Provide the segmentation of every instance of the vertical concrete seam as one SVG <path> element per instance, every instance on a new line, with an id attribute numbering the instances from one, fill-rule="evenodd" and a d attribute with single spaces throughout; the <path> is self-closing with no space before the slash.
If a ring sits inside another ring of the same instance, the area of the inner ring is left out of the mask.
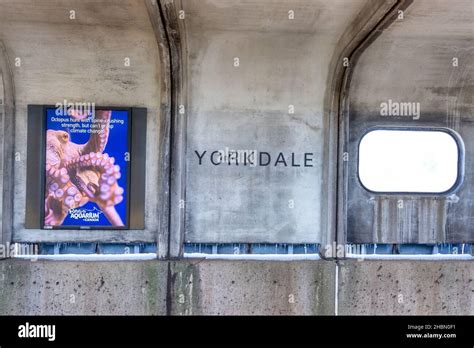
<path id="1" fill-rule="evenodd" d="M 177 259 L 182 256 L 185 229 L 185 225 L 186 150 L 186 111 L 180 113 L 180 101 L 183 106 L 187 107 L 186 102 L 187 96 L 186 92 L 185 55 L 183 52 L 185 45 L 184 24 L 177 17 L 176 8 L 177 4 L 170 0 L 160 0 L 158 4 L 169 48 L 170 62 L 170 97 L 171 113 L 170 136 L 170 194 L 169 205 L 170 209 L 169 218 L 169 257 Z"/>
<path id="2" fill-rule="evenodd" d="M 13 207 L 14 159 L 15 123 L 15 90 L 13 72 L 4 43 L 0 39 L 0 72 L 3 81 L 4 103 L 2 145 L 2 166 L 1 170 L 2 174 L 2 183 L 1 188 L 3 193 L 2 200 L 0 230 L 0 242 L 4 244 L 11 241 L 13 236 Z"/>
<path id="3" fill-rule="evenodd" d="M 335 296 L 334 301 L 335 303 L 334 308 L 334 312 L 335 316 L 338 316 L 338 299 L 339 287 L 338 289 L 339 283 L 339 262 L 337 261 L 335 261 Z"/>
<path id="4" fill-rule="evenodd" d="M 156 39 L 160 56 L 160 113 L 160 142 L 159 146 L 160 156 L 160 167 L 158 180 L 161 185 L 159 195 L 163 196 L 158 207 L 159 224 L 157 234 L 157 255 L 158 259 L 167 259 L 169 254 L 169 222 L 170 216 L 169 212 L 170 188 L 169 186 L 171 174 L 170 159 L 170 142 L 171 132 L 170 128 L 171 118 L 171 78 L 170 57 L 171 53 L 167 35 L 164 29 L 163 18 L 160 7 L 156 0 L 145 0 L 145 4 L 148 14 Z"/>
<path id="5" fill-rule="evenodd" d="M 348 58 L 370 30 L 376 25 L 381 17 L 391 9 L 393 4 L 397 0 L 386 0 L 376 3 L 368 2 L 352 22 L 347 27 L 345 31 L 338 40 L 330 61 L 329 71 L 327 76 L 324 103 L 324 127 L 327 131 L 327 138 L 324 142 L 324 163 L 328 163 L 327 169 L 323 171 L 323 181 L 327 184 L 324 193 L 327 203 L 321 207 L 322 225 L 324 233 L 322 235 L 322 245 L 327 244 L 337 241 L 339 225 L 338 217 L 340 200 L 339 195 L 339 153 L 340 149 L 339 142 L 339 134 L 340 122 L 339 118 L 340 110 L 340 94 L 345 74 L 346 68 L 342 63 L 343 58 Z M 334 258 L 334 255 L 331 257 L 321 254 L 322 258 Z"/>
<path id="6" fill-rule="evenodd" d="M 171 316 L 173 308 L 172 307 L 172 299 L 174 280 L 172 270 L 171 261 L 167 261 L 167 274 L 166 295 L 166 316 Z"/>
<path id="7" fill-rule="evenodd" d="M 161 204 L 158 208 L 158 213 L 160 217 L 159 228 L 157 242 L 157 255 L 158 259 L 167 260 L 165 308 L 165 316 L 171 316 L 173 311 L 172 304 L 173 288 L 174 282 L 172 265 L 169 259 L 170 254 L 171 234 L 170 228 L 171 224 L 171 215 L 170 211 L 171 201 L 170 185 L 172 176 L 171 155 L 172 131 L 173 90 L 172 61 L 172 52 L 169 34 L 165 27 L 166 25 L 165 18 L 161 4 L 158 0 L 144 0 L 147 10 L 155 35 L 160 53 L 161 83 L 160 132 L 161 137 L 160 142 L 160 157 L 162 161 L 162 166 L 160 171 L 161 189 L 164 193 L 164 198 Z"/>
<path id="8" fill-rule="evenodd" d="M 336 207 L 336 243 L 341 243 L 346 244 L 347 240 L 347 228 L 346 224 L 347 212 L 347 194 L 348 176 L 344 167 L 344 162 L 339 159 L 338 152 L 347 145 L 348 135 L 348 111 L 349 113 L 348 99 L 351 79 L 358 59 L 362 54 L 383 32 L 387 28 L 396 20 L 399 10 L 404 10 L 410 6 L 413 0 L 398 0 L 386 10 L 381 7 L 384 12 L 376 13 L 370 18 L 376 17 L 374 23 L 370 23 L 370 29 L 361 32 L 363 35 L 349 51 L 347 55 L 350 63 L 348 67 L 342 71 L 342 78 L 339 82 L 336 94 L 337 102 L 334 106 L 338 112 L 336 113 L 338 128 L 337 126 L 336 163 L 337 192 Z"/>

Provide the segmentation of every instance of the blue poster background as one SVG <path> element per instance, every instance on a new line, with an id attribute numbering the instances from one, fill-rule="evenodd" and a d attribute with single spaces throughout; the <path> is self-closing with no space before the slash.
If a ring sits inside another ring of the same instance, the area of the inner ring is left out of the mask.
<path id="1" fill-rule="evenodd" d="M 118 185 L 124 189 L 123 198 L 122 202 L 114 206 L 126 227 L 128 223 L 127 218 L 128 180 L 128 168 L 126 158 L 126 154 L 129 150 L 128 127 L 129 129 L 129 114 L 128 110 L 112 110 L 111 119 L 112 129 L 109 129 L 109 134 L 107 143 L 103 153 L 107 153 L 111 157 L 115 157 L 115 164 L 120 166 L 121 177 L 118 180 Z M 68 128 L 60 126 L 63 122 L 54 121 L 54 118 L 68 118 L 69 116 L 56 115 L 57 109 L 51 108 L 47 110 L 46 130 L 61 130 L 69 133 L 71 141 L 77 144 L 85 144 L 90 137 L 90 133 L 78 133 L 68 132 Z M 99 214 L 99 221 L 85 221 L 82 219 L 75 219 L 71 218 L 71 213 L 69 213 L 63 222 L 62 226 L 112 226 L 103 213 Z M 79 208 L 80 210 L 100 211 L 99 206 L 91 201 Z M 91 122 L 86 120 L 73 120 L 78 123 Z M 113 120 L 120 120 L 124 123 L 113 123 Z"/>

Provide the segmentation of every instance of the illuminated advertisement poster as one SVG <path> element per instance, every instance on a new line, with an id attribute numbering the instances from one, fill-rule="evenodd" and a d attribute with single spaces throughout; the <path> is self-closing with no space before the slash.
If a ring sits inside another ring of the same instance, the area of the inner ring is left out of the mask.
<path id="1" fill-rule="evenodd" d="M 128 223 L 128 207 L 127 203 L 129 166 L 129 110 L 104 109 L 88 111 L 76 111 L 75 109 L 46 108 L 45 186 L 44 228 L 125 228 Z"/>

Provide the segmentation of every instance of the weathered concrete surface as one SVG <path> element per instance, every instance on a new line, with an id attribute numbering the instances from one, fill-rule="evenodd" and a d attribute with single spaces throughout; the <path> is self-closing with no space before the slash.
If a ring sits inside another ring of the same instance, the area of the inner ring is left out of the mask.
<path id="1" fill-rule="evenodd" d="M 473 125 L 474 103 L 474 2 L 469 0 L 415 0 L 404 12 L 404 18 L 396 20 L 377 37 L 363 52 L 354 66 L 352 79 L 348 90 L 346 124 L 348 125 L 346 147 L 351 159 L 347 164 L 347 211 L 346 224 L 348 241 L 354 243 L 470 243 L 474 241 L 473 225 L 474 179 L 474 129 Z M 358 146 L 362 135 L 372 126 L 395 127 L 446 127 L 458 132 L 463 140 L 465 149 L 465 172 L 464 181 L 460 188 L 453 193 L 458 197 L 415 195 L 375 195 L 362 188 L 357 176 Z M 389 101 L 419 103 L 420 111 L 419 118 L 381 116 L 381 104 Z M 400 199 L 404 201 L 403 209 L 397 204 Z"/>
<path id="2" fill-rule="evenodd" d="M 9 259 L 0 262 L 0 315 L 164 315 L 168 314 L 175 315 L 335 315 L 336 264 L 332 261 L 233 261 L 217 260 L 151 261 L 85 262 L 43 261 L 34 262 Z M 392 315 L 397 314 L 416 315 L 472 315 L 474 311 L 474 263 L 467 261 L 363 261 L 348 260 L 339 262 L 338 315 Z M 168 275 L 171 282 L 167 289 Z"/>
<path id="3" fill-rule="evenodd" d="M 474 263 L 469 261 L 367 261 L 340 261 L 338 294 L 339 314 L 344 315 L 474 315 Z"/>
<path id="4" fill-rule="evenodd" d="M 172 292 L 170 297 L 172 314 L 177 315 L 305 315 L 334 315 L 335 275 L 335 266 L 334 262 L 316 261 L 295 261 L 291 262 L 271 261 L 209 261 L 192 260 L 172 263 Z"/>
<path id="5" fill-rule="evenodd" d="M 47 261 L 35 262 L 15 260 L 5 260 L 0 263 L 0 315 L 40 314 L 45 315 L 166 315 L 168 261 L 77 262 Z M 231 314 L 250 315 L 312 314 L 332 315 L 334 311 L 335 264 L 331 262 L 316 262 L 312 261 L 292 262 L 240 261 L 235 262 L 190 260 L 170 263 L 172 284 L 169 306 L 173 315 L 208 315 Z"/>
<path id="6" fill-rule="evenodd" d="M 337 1 L 245 1 L 213 0 L 209 1 L 183 0 L 182 7 L 186 14 L 185 18 L 187 54 L 187 149 L 186 153 L 187 177 L 185 240 L 192 242 L 253 242 L 288 243 L 321 242 L 321 208 L 326 203 L 322 191 L 326 184 L 322 181 L 323 161 L 323 146 L 327 138 L 324 109 L 324 97 L 331 59 L 339 38 L 365 5 L 367 0 Z M 211 152 L 230 150 L 251 150 L 271 153 L 272 165 L 252 167 L 232 164 L 212 165 L 209 159 Z M 313 167 L 302 167 L 303 153 L 312 153 Z M 276 158 L 281 151 L 289 166 L 274 165 Z M 291 167 L 291 153 L 295 153 L 299 167 Z M 195 152 L 207 152 L 201 164 Z"/>
<path id="7" fill-rule="evenodd" d="M 100 262 L 24 261 L 15 260 L 5 260 L 0 262 L 0 315 L 143 315 L 164 315 L 166 311 L 166 294 L 167 262 L 144 261 Z"/>
<path id="8" fill-rule="evenodd" d="M 6 49 L 0 34 L 0 100 L 2 98 L 0 134 L 1 138 L 0 145 L 0 192 L 2 192 L 0 207 L 0 242 L 4 243 L 11 240 L 12 236 L 13 224 L 12 208 L 13 204 L 13 189 L 12 185 L 13 177 L 13 169 L 14 125 L 13 119 L 15 111 L 15 103 L 14 99 L 15 89 L 13 79 L 13 75 Z"/>
<path id="9" fill-rule="evenodd" d="M 15 240 L 37 240 L 47 238 L 51 232 L 40 230 L 29 231 L 24 228 L 25 213 L 26 180 L 27 104 L 57 104 L 65 99 L 69 102 L 93 102 L 98 106 L 133 106 L 148 108 L 146 154 L 147 162 L 145 218 L 145 230 L 130 231 L 129 236 L 141 241 L 155 241 L 159 224 L 157 210 L 159 205 L 160 189 L 159 175 L 160 161 L 160 89 L 161 83 L 159 50 L 144 1 L 131 0 L 119 1 L 108 0 L 92 1 L 70 1 L 0 0 L 0 37 L 6 48 L 14 79 L 16 110 L 14 121 L 15 137 L 14 151 L 19 159 L 14 162 L 14 178 L 10 178 L 8 185 L 14 185 L 13 223 Z M 125 235 L 112 231 L 74 231 L 76 235 L 85 239 L 115 238 L 118 242 Z M 67 239 L 72 231 L 56 231 L 55 235 Z M 71 11 L 75 11 L 75 18 L 71 20 Z M 127 67 L 126 57 L 131 62 Z"/>

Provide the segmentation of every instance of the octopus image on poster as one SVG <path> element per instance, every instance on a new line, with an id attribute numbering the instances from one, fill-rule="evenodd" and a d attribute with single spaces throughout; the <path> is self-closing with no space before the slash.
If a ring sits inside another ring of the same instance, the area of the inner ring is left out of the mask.
<path id="1" fill-rule="evenodd" d="M 127 190 L 128 186 L 129 160 L 129 110 L 98 110 L 86 112 L 50 108 L 46 110 L 45 198 L 44 211 L 44 228 L 126 228 L 128 221 Z"/>

